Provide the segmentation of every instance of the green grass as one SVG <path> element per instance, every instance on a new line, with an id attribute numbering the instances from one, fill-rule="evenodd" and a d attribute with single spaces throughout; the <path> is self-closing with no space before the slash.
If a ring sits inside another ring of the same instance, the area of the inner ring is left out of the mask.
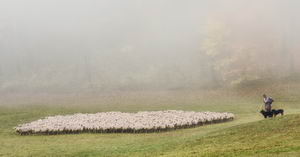
<path id="1" fill-rule="evenodd" d="M 289 115 L 275 118 L 271 119 L 263 120 L 257 122 L 253 122 L 236 126 L 216 132 L 211 133 L 206 136 L 202 137 L 191 143 L 185 144 L 178 147 L 176 152 L 171 152 L 164 156 L 205 156 L 209 157 L 220 156 L 226 156 L 230 157 L 235 156 L 253 156 L 258 155 L 263 156 L 267 155 L 288 156 L 290 155 L 295 156 L 300 156 L 300 113 L 295 115 Z"/>
<path id="2" fill-rule="evenodd" d="M 300 130 L 296 124 L 299 116 L 295 115 L 290 115 L 270 120 L 263 120 L 258 112 L 261 108 L 261 95 L 262 91 L 250 92 L 242 92 L 214 91 L 165 92 L 151 93 L 131 93 L 116 95 L 113 97 L 101 96 L 97 99 L 75 103 L 71 105 L 62 104 L 24 104 L 20 103 L 15 105 L 0 105 L 0 156 L 26 157 L 29 156 L 158 156 L 162 155 L 173 156 L 218 156 L 223 154 L 229 156 L 240 155 L 244 156 L 258 154 L 266 155 L 270 153 L 284 153 L 284 155 L 298 155 L 298 135 L 295 133 Z M 38 119 L 49 115 L 66 114 L 71 114 L 81 112 L 86 112 L 91 113 L 109 111 L 119 111 L 134 112 L 144 110 L 170 110 L 168 109 L 202 111 L 232 112 L 236 114 L 236 119 L 230 122 L 160 133 L 138 134 L 82 134 L 47 136 L 38 135 L 26 136 L 21 136 L 16 134 L 13 129 L 16 125 Z M 276 100 L 274 107 L 286 109 L 286 113 L 293 114 L 300 113 L 300 102 L 296 93 L 289 97 L 276 91 L 271 94 Z M 267 133 L 268 128 L 273 137 L 268 137 L 271 141 L 271 149 L 268 148 L 268 144 L 259 139 L 264 139 L 264 130 Z M 288 127 L 286 130 L 294 129 L 288 134 L 278 126 L 284 126 Z M 263 127 L 260 131 L 260 126 L 267 126 Z M 289 121 L 293 121 L 290 125 Z"/>

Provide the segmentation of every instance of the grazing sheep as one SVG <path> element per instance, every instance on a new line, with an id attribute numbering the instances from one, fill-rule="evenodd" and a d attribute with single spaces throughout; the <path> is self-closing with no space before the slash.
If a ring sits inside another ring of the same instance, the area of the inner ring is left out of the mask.
<path id="1" fill-rule="evenodd" d="M 111 112 L 107 112 L 91 114 L 85 114 L 79 113 L 72 115 L 68 115 L 62 116 L 62 115 L 47 117 L 43 119 L 20 125 L 15 128 L 16 132 L 22 135 L 33 134 L 54 134 L 77 133 L 85 132 L 102 133 L 106 133 L 125 132 L 130 133 L 153 132 L 158 132 L 173 129 L 192 127 L 199 125 L 222 122 L 232 120 L 235 116 L 231 113 L 203 112 L 190 112 L 171 110 L 166 111 L 161 111 L 143 112 L 133 113 Z"/>

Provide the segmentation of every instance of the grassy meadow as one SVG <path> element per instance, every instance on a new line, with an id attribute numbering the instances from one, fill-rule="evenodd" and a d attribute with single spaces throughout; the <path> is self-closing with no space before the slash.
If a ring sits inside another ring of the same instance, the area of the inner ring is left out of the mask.
<path id="1" fill-rule="evenodd" d="M 34 102 L 27 103 L 17 102 L 14 104 L 9 104 L 10 100 L 4 101 L 0 106 L 0 156 L 26 157 L 29 156 L 269 156 L 277 155 L 280 156 L 296 156 L 300 155 L 300 124 L 300 100 L 299 93 L 300 89 L 297 83 L 286 85 L 275 85 L 268 88 L 246 88 L 242 87 L 234 89 L 211 90 L 195 91 L 165 91 L 131 92 L 122 92 L 111 94 L 95 93 L 91 96 L 75 96 L 68 101 L 62 101 L 58 98 L 53 98 L 53 101 L 44 101 L 37 99 L 42 103 Z M 81 113 L 92 113 L 110 111 L 114 111 L 135 112 L 139 111 L 174 110 L 202 111 L 233 112 L 236 116 L 236 120 L 224 123 L 202 126 L 194 128 L 174 130 L 174 131 L 158 133 L 128 134 L 94 134 L 86 133 L 82 134 L 56 135 L 47 136 L 39 135 L 21 136 L 15 133 L 13 127 L 19 124 L 42 118 L 49 115 Z M 273 107 L 285 109 L 287 116 L 264 120 L 262 116 L 258 113 L 262 107 L 262 93 L 266 93 L 272 96 L 275 100 Z"/>

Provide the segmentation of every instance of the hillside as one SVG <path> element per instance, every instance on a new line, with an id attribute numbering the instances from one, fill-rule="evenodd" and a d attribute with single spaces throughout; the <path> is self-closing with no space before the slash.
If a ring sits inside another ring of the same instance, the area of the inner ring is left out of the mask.
<path id="1" fill-rule="evenodd" d="M 139 156 L 158 156 L 162 155 L 171 156 L 253 156 L 256 154 L 263 156 L 274 153 L 278 153 L 282 156 L 297 156 L 299 151 L 300 139 L 300 119 L 300 115 L 299 85 L 290 83 L 289 86 L 294 87 L 289 89 L 285 83 L 280 86 L 258 89 L 239 89 L 235 92 L 231 90 L 217 91 L 184 91 L 141 93 L 116 93 L 113 95 L 96 95 L 100 98 L 87 101 L 81 97 L 74 99 L 74 104 L 66 103 L 62 101 L 59 103 L 33 103 L 25 102 L 21 104 L 17 104 L 7 103 L 6 99 L 0 99 L 4 102 L 0 104 L 0 156 L 11 156 L 15 157 L 36 156 Z M 209 125 L 186 129 L 180 129 L 168 132 L 160 133 L 138 134 L 80 134 L 49 136 L 21 136 L 15 133 L 13 128 L 19 124 L 30 122 L 47 116 L 60 115 L 79 113 L 91 113 L 113 111 L 131 112 L 144 111 L 158 111 L 161 110 L 207 111 L 222 112 L 233 112 L 237 117 L 232 121 L 219 124 Z M 263 120 L 263 117 L 257 112 L 262 108 L 261 97 L 261 93 L 266 93 L 272 96 L 275 100 L 273 107 L 277 109 L 281 108 L 285 109 L 287 115 L 273 119 Z M 271 133 L 269 137 L 266 137 L 268 133 Z M 267 138 L 267 142 L 263 140 Z"/>
<path id="2" fill-rule="evenodd" d="M 215 132 L 201 138 L 192 143 L 182 145 L 175 151 L 165 155 L 166 156 L 210 156 L 208 157 L 218 156 L 272 156 L 276 155 L 281 156 L 300 156 L 300 114 L 295 114 L 276 118 L 263 120 L 240 125 L 229 128 L 222 131 Z"/>

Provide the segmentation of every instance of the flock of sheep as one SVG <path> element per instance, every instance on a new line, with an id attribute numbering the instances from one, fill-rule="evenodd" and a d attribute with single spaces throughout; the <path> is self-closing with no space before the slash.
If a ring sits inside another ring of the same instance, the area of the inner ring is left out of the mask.
<path id="1" fill-rule="evenodd" d="M 43 119 L 20 125 L 15 128 L 17 133 L 22 135 L 33 134 L 56 134 L 79 133 L 83 132 L 106 133 L 112 133 L 121 132 L 132 133 L 153 132 L 157 132 L 164 131 L 172 129 L 185 128 L 206 124 L 222 122 L 232 120 L 235 116 L 231 113 L 203 112 L 191 112 L 183 111 L 170 110 L 166 111 L 162 111 L 142 112 L 133 113 L 111 112 L 106 112 L 91 114 L 84 114 L 80 113 L 72 115 L 62 115 L 47 117 Z"/>

